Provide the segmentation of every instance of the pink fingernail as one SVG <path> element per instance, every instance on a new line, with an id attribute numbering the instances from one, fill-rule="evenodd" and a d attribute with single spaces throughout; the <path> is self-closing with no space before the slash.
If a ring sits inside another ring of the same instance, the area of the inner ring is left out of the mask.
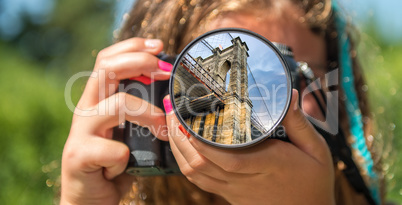
<path id="1" fill-rule="evenodd" d="M 165 110 L 166 113 L 170 113 L 172 110 L 172 105 L 170 99 L 164 99 L 163 102 Z"/>
<path id="2" fill-rule="evenodd" d="M 159 68 L 164 71 L 169 72 L 172 70 L 173 66 L 173 65 L 164 61 L 160 60 L 159 59 L 158 64 Z"/>

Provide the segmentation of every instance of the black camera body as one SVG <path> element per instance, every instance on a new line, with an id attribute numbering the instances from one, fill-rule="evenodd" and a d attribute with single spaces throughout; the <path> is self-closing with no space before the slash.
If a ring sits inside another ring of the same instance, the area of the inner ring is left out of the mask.
<path id="1" fill-rule="evenodd" d="M 125 123 L 124 129 L 119 128 L 115 128 L 114 133 L 114 138 L 125 143 L 129 148 L 131 153 L 127 167 L 126 172 L 133 175 L 144 176 L 179 174 L 180 171 L 170 148 L 169 142 L 161 141 L 154 136 L 148 128 L 142 127 L 127 121 Z M 146 84 L 142 82 L 127 79 L 121 82 L 122 86 L 122 90 L 130 94 L 143 99 L 163 110 L 164 110 L 163 101 L 164 96 L 168 95 L 169 80 L 163 81 L 155 81 L 150 84 Z M 164 61 L 174 64 L 176 57 L 169 56 L 164 54 L 161 54 L 156 57 Z"/>
<path id="2" fill-rule="evenodd" d="M 176 162 L 170 147 L 169 142 L 162 141 L 156 138 L 148 129 L 126 121 L 124 130 L 116 128 L 114 134 L 114 138 L 123 142 L 130 148 L 130 158 L 127 167 L 126 172 L 133 175 L 142 176 L 149 176 L 168 175 L 181 174 L 180 170 Z M 132 95 L 139 97 L 164 110 L 163 101 L 163 97 L 168 95 L 169 81 L 156 81 L 148 85 L 141 82 L 130 80 L 124 80 L 122 83 L 124 88 L 131 87 L 126 92 Z M 298 67 L 298 65 L 293 58 L 293 54 L 289 47 L 279 44 L 274 44 L 282 54 L 291 73 L 293 88 L 299 89 L 300 73 Z M 165 54 L 161 54 L 156 57 L 173 65 L 176 60 L 177 56 L 170 56 Z M 272 135 L 272 138 L 282 139 L 280 140 L 288 141 L 286 136 L 275 137 L 277 132 L 284 132 L 280 125 Z M 143 96 L 142 92 L 145 88 L 147 96 Z"/>

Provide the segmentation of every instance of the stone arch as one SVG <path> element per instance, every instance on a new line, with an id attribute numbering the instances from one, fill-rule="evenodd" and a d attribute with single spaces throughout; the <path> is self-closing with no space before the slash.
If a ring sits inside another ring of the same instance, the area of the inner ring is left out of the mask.
<path id="1" fill-rule="evenodd" d="M 221 84 L 225 89 L 227 92 L 228 90 L 230 79 L 231 63 L 231 62 L 227 60 L 225 60 L 220 67 L 220 72 L 219 72 L 221 76 L 220 76 L 223 80 L 223 82 Z"/>

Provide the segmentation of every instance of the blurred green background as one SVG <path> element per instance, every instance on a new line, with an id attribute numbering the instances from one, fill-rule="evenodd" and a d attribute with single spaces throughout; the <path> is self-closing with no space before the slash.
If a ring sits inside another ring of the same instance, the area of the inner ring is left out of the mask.
<path id="1" fill-rule="evenodd" d="M 57 200 L 57 195 L 60 185 L 60 159 L 64 143 L 68 135 L 72 114 L 66 105 L 64 93 L 67 80 L 77 72 L 91 70 L 98 51 L 112 43 L 114 28 L 121 18 L 116 16 L 116 8 L 125 8 L 126 1 L 102 0 L 3 0 L 0 3 L 0 164 L 0 204 L 50 204 Z M 386 174 L 388 191 L 387 199 L 402 205 L 402 152 L 397 152 L 402 146 L 402 111 L 401 107 L 402 99 L 401 89 L 402 75 L 402 25 L 385 25 L 377 19 L 385 12 L 371 9 L 363 12 L 353 7 L 350 1 L 344 0 L 347 9 L 363 31 L 360 37 L 359 54 L 365 67 L 372 109 L 377 121 L 377 142 L 384 157 L 384 170 Z M 80 79 L 73 86 L 71 96 L 73 104 L 77 102 L 87 79 Z M 381 2 L 394 2 L 402 9 L 401 3 L 390 0 Z M 401 16 L 391 17 L 401 20 Z M 384 15 L 395 15 L 391 13 Z"/>

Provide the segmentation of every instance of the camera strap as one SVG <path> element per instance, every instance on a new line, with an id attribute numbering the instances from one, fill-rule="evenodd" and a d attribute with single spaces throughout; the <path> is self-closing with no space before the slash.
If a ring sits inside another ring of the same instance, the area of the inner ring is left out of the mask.
<path id="1" fill-rule="evenodd" d="M 316 130 L 323 136 L 331 150 L 332 156 L 336 164 L 341 163 L 345 165 L 342 171 L 347 179 L 357 192 L 364 194 L 369 204 L 376 205 L 377 203 L 373 198 L 371 193 L 363 178 L 359 169 L 354 160 L 353 161 L 352 151 L 346 140 L 346 137 L 340 126 L 338 128 L 338 134 L 333 135 L 312 123 Z M 326 104 L 325 100 L 324 101 L 325 105 L 323 105 L 315 92 L 313 90 L 311 93 L 315 99 L 319 106 L 320 110 L 325 117 L 326 113 L 325 110 Z M 327 99 L 326 96 L 322 88 L 318 89 L 321 99 Z M 310 79 L 305 79 L 308 81 Z"/>
<path id="2" fill-rule="evenodd" d="M 325 139 L 331 151 L 332 156 L 336 164 L 344 164 L 342 171 L 347 179 L 355 190 L 359 193 L 364 194 L 369 204 L 374 205 L 378 204 L 377 200 L 374 199 L 371 191 L 365 182 L 357 165 L 353 159 L 352 150 L 346 140 L 346 136 L 340 126 L 337 127 L 337 134 L 334 135 L 326 131 L 312 122 L 312 123 L 315 128 Z M 293 83 L 294 88 L 300 91 L 300 76 L 306 83 L 306 85 L 311 85 L 315 88 L 308 86 L 306 87 L 313 96 L 318 105 L 323 116 L 327 115 L 326 111 L 327 103 L 327 96 L 320 85 L 320 81 L 314 78 L 314 74 L 308 64 L 303 62 L 297 62 L 296 65 L 290 65 L 290 67 L 296 66 L 297 70 L 291 70 L 291 72 L 296 72 L 291 76 L 294 76 Z M 290 48 L 285 45 L 273 42 L 273 43 L 284 56 L 288 64 L 295 64 L 293 58 L 293 54 Z M 284 130 L 279 129 L 276 131 L 280 132 Z M 288 141 L 288 138 L 280 140 Z"/>

